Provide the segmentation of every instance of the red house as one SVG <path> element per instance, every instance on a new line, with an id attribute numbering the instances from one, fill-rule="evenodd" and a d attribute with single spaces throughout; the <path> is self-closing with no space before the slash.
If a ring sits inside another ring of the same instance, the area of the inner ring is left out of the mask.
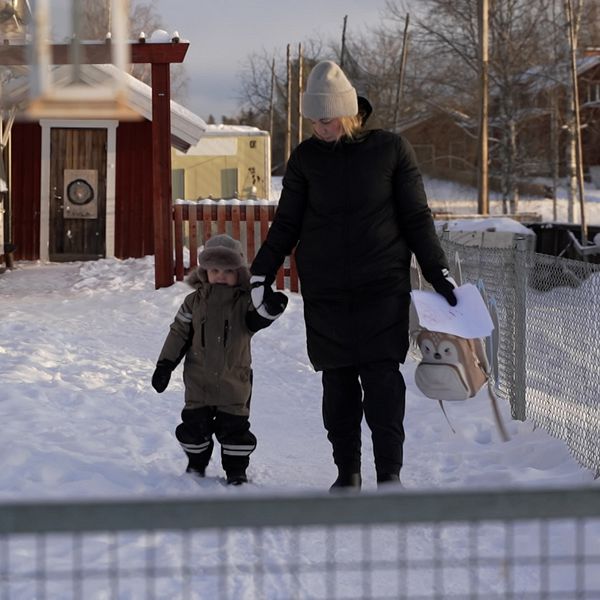
<path id="1" fill-rule="evenodd" d="M 13 125 L 11 136 L 10 162 L 11 216 L 13 242 L 16 246 L 15 259 L 60 261 L 95 259 L 105 257 L 139 257 L 154 253 L 152 186 L 152 94 L 149 86 L 129 76 L 129 105 L 142 117 L 139 121 L 75 120 L 43 120 L 39 122 L 18 122 Z M 184 151 L 199 141 L 205 125 L 202 120 L 171 100 L 171 146 Z M 85 65 L 84 78 L 99 79 L 108 67 L 100 65 Z"/>
<path id="2" fill-rule="evenodd" d="M 128 258 L 156 254 L 156 287 L 171 285 L 173 278 L 171 227 L 171 146 L 184 151 L 198 142 L 205 128 L 204 121 L 170 99 L 169 63 L 182 61 L 188 44 L 132 44 L 132 62 L 152 62 L 152 87 L 127 75 L 128 104 L 141 118 L 136 121 L 73 119 L 43 119 L 39 121 L 18 121 L 13 124 L 8 151 L 9 202 L 7 211 L 10 239 L 15 248 L 14 259 L 52 261 L 91 260 L 106 257 Z M 82 67 L 82 76 L 86 83 L 95 84 L 110 75 L 113 65 L 99 64 L 91 57 Z M 26 95 L 28 82 L 15 80 L 3 91 L 14 100 Z"/>

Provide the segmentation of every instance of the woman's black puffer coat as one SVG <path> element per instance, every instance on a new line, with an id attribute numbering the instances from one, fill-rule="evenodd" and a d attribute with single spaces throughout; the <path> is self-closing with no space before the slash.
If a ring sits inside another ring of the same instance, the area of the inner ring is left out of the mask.
<path id="1" fill-rule="evenodd" d="M 430 280 L 440 276 L 447 263 L 436 233 L 413 150 L 402 136 L 381 130 L 363 132 L 357 139 L 328 143 L 313 137 L 301 143 L 291 154 L 283 181 L 283 189 L 276 214 L 267 236 L 251 267 L 252 274 L 273 277 L 287 255 L 296 247 L 296 259 L 303 298 L 309 357 L 316 371 L 389 359 L 403 363 L 408 346 L 408 319 L 411 251 L 415 254 L 426 279 Z"/>

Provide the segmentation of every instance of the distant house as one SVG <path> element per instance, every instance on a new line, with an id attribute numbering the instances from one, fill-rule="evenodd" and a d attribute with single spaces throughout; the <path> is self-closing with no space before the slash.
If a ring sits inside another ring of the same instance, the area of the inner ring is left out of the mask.
<path id="1" fill-rule="evenodd" d="M 521 75 L 518 82 L 522 89 L 518 95 L 515 114 L 516 118 L 517 145 L 521 160 L 521 169 L 524 174 L 547 176 L 551 174 L 554 153 L 558 156 L 560 176 L 565 175 L 567 168 L 566 160 L 568 137 L 566 127 L 568 120 L 568 91 L 571 86 L 570 64 L 555 65 L 544 65 L 530 69 Z M 600 52 L 591 49 L 585 51 L 583 56 L 577 60 L 577 75 L 582 141 L 582 149 L 584 168 L 586 175 L 597 169 L 600 164 Z M 553 120 L 558 144 L 553 148 L 552 139 Z M 490 102 L 492 110 L 498 101 L 492 93 Z M 493 121 L 490 126 L 492 133 L 496 125 Z"/>
<path id="2" fill-rule="evenodd" d="M 128 258 L 154 254 L 153 193 L 152 88 L 127 74 L 128 104 L 141 117 L 138 121 L 51 119 L 15 122 L 12 128 L 9 150 L 10 224 L 16 259 L 61 261 L 96 259 L 106 257 Z M 203 120 L 172 100 L 170 105 L 171 145 L 181 152 L 197 144 L 207 126 Z M 96 83 L 110 75 L 111 65 L 82 65 L 82 78 L 89 83 Z M 27 93 L 27 80 L 13 82 L 7 92 L 16 98 Z M 60 81 L 60 70 L 68 67 L 57 67 L 56 79 Z"/>
<path id="3" fill-rule="evenodd" d="M 182 199 L 193 200 L 207 198 L 238 198 L 242 199 L 255 198 L 269 199 L 271 174 L 270 141 L 269 133 L 254 127 L 226 125 L 207 125 L 201 139 L 184 153 L 176 149 L 172 151 L 173 189 L 173 199 Z"/>
<path id="4" fill-rule="evenodd" d="M 554 152 L 559 157 L 559 170 L 561 177 L 566 174 L 567 134 L 565 128 L 567 108 L 567 89 L 570 84 L 570 71 L 566 65 L 558 76 L 546 65 L 524 72 L 517 83 L 521 88 L 514 111 L 516 139 L 520 172 L 524 175 L 551 176 Z M 398 131 L 408 139 L 414 147 L 422 169 L 435 174 L 465 181 L 475 176 L 478 150 L 478 128 L 476 120 L 456 111 L 433 109 L 399 123 Z M 584 171 L 600 187 L 600 49 L 587 50 L 577 63 Z M 492 117 L 489 123 L 490 140 L 501 139 L 505 123 Z M 557 146 L 555 151 L 552 144 L 552 99 L 557 103 Z M 501 165 L 493 141 L 490 146 L 490 159 L 492 170 L 500 171 Z M 498 112 L 498 97 L 492 88 L 490 92 L 490 111 L 492 115 Z"/>
<path id="5" fill-rule="evenodd" d="M 423 171 L 447 177 L 450 173 L 455 178 L 457 173 L 464 173 L 468 179 L 476 168 L 477 152 L 477 124 L 463 114 L 456 111 L 444 111 L 440 109 L 422 114 L 399 123 L 397 131 L 409 140 L 415 151 L 420 167 Z"/>

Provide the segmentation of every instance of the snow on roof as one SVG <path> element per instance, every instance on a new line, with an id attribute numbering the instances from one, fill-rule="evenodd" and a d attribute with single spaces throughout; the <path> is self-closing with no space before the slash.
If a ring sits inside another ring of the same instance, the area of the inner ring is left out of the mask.
<path id="1" fill-rule="evenodd" d="M 198 142 L 208 127 L 204 120 L 172 99 L 170 103 L 171 117 L 171 129 L 172 143 L 177 149 L 185 151 Z M 152 88 L 148 85 L 129 74 L 125 72 L 124 76 L 128 91 L 127 102 L 132 109 L 148 120 L 152 121 Z M 81 66 L 81 78 L 84 83 L 92 86 L 101 84 L 118 73 L 118 68 L 111 64 L 87 64 Z M 29 88 L 29 79 L 25 75 L 9 82 L 3 92 L 15 102 L 20 102 L 27 96 Z M 67 83 L 71 77 L 71 65 L 63 65 L 53 68 L 53 79 L 58 85 Z"/>
<path id="2" fill-rule="evenodd" d="M 265 136 L 269 133 L 258 128 L 251 126 L 241 125 L 210 124 L 206 126 L 203 137 L 240 136 Z"/>
<path id="3" fill-rule="evenodd" d="M 171 115 L 171 135 L 176 138 L 174 145 L 179 149 L 185 150 L 196 144 L 205 132 L 207 125 L 204 120 L 172 99 L 170 103 Z M 152 117 L 152 88 L 148 85 L 126 72 L 125 78 L 129 92 L 127 103 L 142 116 L 151 121 Z M 117 67 L 111 64 L 103 64 L 101 65 L 82 65 L 82 77 L 86 83 L 97 84 L 112 76 L 118 71 Z M 66 74 L 71 69 L 69 65 L 57 66 L 57 70 L 64 69 Z"/>
<path id="4" fill-rule="evenodd" d="M 531 92 L 536 93 L 550 90 L 559 85 L 568 85 L 571 77 L 570 64 L 565 62 L 555 65 L 537 65 L 526 70 L 518 76 L 517 82 L 527 86 Z M 600 64 L 600 55 L 588 55 L 576 60 L 577 75 L 580 76 Z"/>
<path id="5" fill-rule="evenodd" d="M 433 103 L 428 103 L 428 108 L 416 114 L 412 115 L 400 120 L 395 130 L 396 132 L 400 133 L 426 122 L 433 118 L 442 117 L 449 117 L 457 126 L 468 129 L 476 126 L 475 120 L 465 113 L 454 108 L 446 107 Z"/>

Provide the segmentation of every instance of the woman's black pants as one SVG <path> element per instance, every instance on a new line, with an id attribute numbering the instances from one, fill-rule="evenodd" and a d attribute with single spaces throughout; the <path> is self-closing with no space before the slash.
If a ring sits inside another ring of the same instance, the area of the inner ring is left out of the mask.
<path id="1" fill-rule="evenodd" d="M 338 469 L 353 472 L 360 472 L 361 454 L 361 425 L 363 414 L 371 431 L 375 464 L 377 475 L 388 474 L 399 474 L 403 459 L 405 396 L 406 387 L 397 362 L 391 361 L 382 361 L 362 365 L 326 370 L 322 372 L 323 395 L 323 419 L 328 438 L 333 448 L 333 457 Z"/>

